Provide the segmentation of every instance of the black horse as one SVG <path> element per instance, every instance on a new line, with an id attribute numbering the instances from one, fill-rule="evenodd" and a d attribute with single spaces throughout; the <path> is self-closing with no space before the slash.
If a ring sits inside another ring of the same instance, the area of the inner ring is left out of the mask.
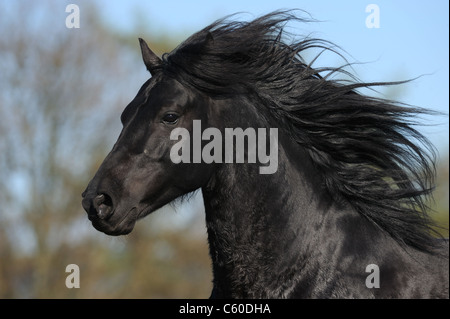
<path id="1" fill-rule="evenodd" d="M 313 68 L 299 56 L 307 48 L 327 49 L 332 45 L 324 40 L 308 38 L 288 44 L 282 31 L 285 23 L 298 18 L 289 11 L 272 13 L 249 22 L 220 20 L 193 35 L 169 54 L 157 57 L 143 40 L 139 39 L 144 62 L 151 76 L 121 115 L 123 129 L 116 143 L 83 194 L 83 206 L 96 229 L 110 235 L 129 234 L 137 221 L 166 204 L 200 188 L 204 199 L 209 246 L 213 267 L 213 298 L 448 298 L 448 241 L 436 238 L 433 224 L 426 212 L 426 200 L 433 186 L 435 152 L 429 143 L 414 127 L 414 118 L 427 110 L 363 95 L 357 91 L 361 88 L 394 83 L 365 83 L 332 79 L 344 72 L 341 68 Z M 231 140 L 235 154 L 226 160 L 223 155 L 229 146 L 212 140 L 226 135 L 229 128 L 236 129 Z M 257 149 L 264 160 L 250 161 Z M 266 154 L 276 152 L 275 162 L 269 163 Z M 238 138 L 243 138 L 248 149 L 238 147 Z M 267 134 L 273 128 L 277 128 L 276 135 Z M 258 144 L 251 135 L 258 132 Z M 273 169 L 263 172 L 271 164 Z M 189 133 L 188 139 L 180 133 Z"/>

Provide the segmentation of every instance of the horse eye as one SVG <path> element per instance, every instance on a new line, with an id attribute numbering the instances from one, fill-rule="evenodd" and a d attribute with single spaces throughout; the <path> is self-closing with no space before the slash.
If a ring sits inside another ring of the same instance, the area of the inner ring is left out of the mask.
<path id="1" fill-rule="evenodd" d="M 163 116 L 162 121 L 167 124 L 176 124 L 178 120 L 179 116 L 176 114 L 172 113 L 168 113 Z"/>

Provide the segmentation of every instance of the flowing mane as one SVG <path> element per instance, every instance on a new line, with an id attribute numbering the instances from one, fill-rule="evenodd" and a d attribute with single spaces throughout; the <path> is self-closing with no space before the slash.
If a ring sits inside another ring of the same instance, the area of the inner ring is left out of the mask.
<path id="1" fill-rule="evenodd" d="M 336 75 L 348 73 L 341 67 L 314 68 L 303 60 L 301 55 L 306 49 L 335 50 L 335 45 L 320 39 L 309 38 L 288 44 L 283 29 L 287 22 L 298 19 L 289 11 L 272 13 L 250 22 L 219 20 L 190 37 L 169 54 L 165 54 L 161 66 L 164 72 L 216 99 L 249 94 L 256 97 L 262 104 L 255 106 L 263 113 L 269 114 L 280 123 L 279 127 L 287 132 L 298 145 L 306 149 L 314 165 L 320 173 L 319 177 L 325 190 L 339 203 L 349 203 L 356 211 L 389 234 L 399 242 L 427 252 L 433 252 L 436 232 L 427 212 L 426 200 L 433 188 L 435 152 L 428 140 L 414 128 L 416 116 L 430 112 L 424 109 L 405 105 L 397 102 L 366 96 L 358 93 L 357 89 L 383 85 L 396 84 L 400 82 L 364 83 L 354 80 L 335 80 Z"/>

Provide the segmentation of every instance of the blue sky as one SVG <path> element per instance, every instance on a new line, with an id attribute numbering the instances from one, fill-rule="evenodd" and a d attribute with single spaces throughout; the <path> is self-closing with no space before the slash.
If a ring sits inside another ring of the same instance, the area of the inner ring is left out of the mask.
<path id="1" fill-rule="evenodd" d="M 103 20 L 111 27 L 119 31 L 138 32 L 136 19 L 137 15 L 145 20 L 145 33 L 174 35 L 181 38 L 186 37 L 215 20 L 229 14 L 240 12 L 247 12 L 241 18 L 250 19 L 278 9 L 292 9 L 297 8 L 307 11 L 312 17 L 321 22 L 293 26 L 290 30 L 300 34 L 310 34 L 333 42 L 345 50 L 350 61 L 364 63 L 353 67 L 356 74 L 362 81 L 393 81 L 421 77 L 410 83 L 401 86 L 394 97 L 403 102 L 448 113 L 449 109 L 449 1 L 429 1 L 363 1 L 359 0 L 347 1 L 320 0 L 314 1 L 287 0 L 267 1 L 263 0 L 255 1 L 234 0 L 220 1 L 195 0 L 189 1 L 144 1 L 140 0 L 122 1 L 113 1 L 99 0 L 97 3 Z M 449 135 L 448 116 L 432 118 L 428 124 L 440 125 L 420 128 L 444 154 L 448 151 Z M 380 28 L 367 28 L 366 23 L 367 13 L 366 8 L 370 3 L 379 6 Z M 322 59 L 319 66 L 337 66 L 344 62 L 331 55 Z M 379 92 L 389 95 L 393 90 L 389 88 L 380 88 Z"/>

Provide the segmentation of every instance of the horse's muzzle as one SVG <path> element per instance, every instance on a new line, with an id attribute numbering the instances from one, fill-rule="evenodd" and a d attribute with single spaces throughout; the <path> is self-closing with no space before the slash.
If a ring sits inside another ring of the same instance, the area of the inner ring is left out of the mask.
<path id="1" fill-rule="evenodd" d="M 115 206 L 114 206 L 112 198 L 107 193 L 93 194 L 86 191 L 82 193 L 82 205 L 84 209 L 88 214 L 88 218 L 96 229 L 109 235 L 124 235 L 131 232 L 137 219 L 138 212 L 136 208 L 134 207 L 125 211 L 118 212 Z"/>

